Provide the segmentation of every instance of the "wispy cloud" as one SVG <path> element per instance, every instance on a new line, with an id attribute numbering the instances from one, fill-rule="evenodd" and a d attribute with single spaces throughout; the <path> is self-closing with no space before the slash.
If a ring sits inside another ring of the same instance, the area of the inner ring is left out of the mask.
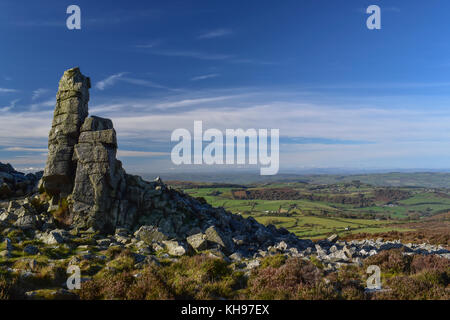
<path id="1" fill-rule="evenodd" d="M 50 107 L 54 107 L 56 103 L 56 99 L 55 98 L 51 98 L 51 99 L 44 101 L 36 103 L 31 104 L 30 107 L 30 111 L 34 112 L 37 111 L 44 109 L 48 109 Z"/>
<path id="2" fill-rule="evenodd" d="M 143 79 L 138 79 L 124 76 L 129 73 L 125 72 L 122 72 L 110 76 L 96 83 L 95 87 L 99 90 L 104 90 L 115 85 L 118 81 L 129 83 L 135 85 L 147 87 L 152 88 L 170 90 L 177 90 L 159 84 L 149 80 Z"/>
<path id="3" fill-rule="evenodd" d="M 237 56 L 233 54 L 211 53 L 199 51 L 172 50 L 151 50 L 147 52 L 154 55 L 157 55 L 171 57 L 181 57 L 192 58 L 202 60 L 210 60 L 225 61 L 230 63 L 243 64 L 268 65 L 274 65 L 279 63 L 255 59 L 242 58 Z"/>
<path id="4" fill-rule="evenodd" d="M 220 75 L 221 74 L 214 73 L 213 74 L 209 74 L 197 76 L 190 79 L 192 81 L 196 81 L 208 79 L 213 78 L 219 77 Z"/>
<path id="5" fill-rule="evenodd" d="M 396 97 L 375 95 L 370 97 L 364 96 L 323 95 L 323 91 L 298 96 L 299 89 L 241 88 L 228 88 L 220 90 L 207 90 L 166 94 L 162 97 L 155 95 L 145 98 L 124 97 L 105 100 L 101 104 L 91 105 L 90 114 L 112 118 L 120 140 L 119 157 L 124 157 L 124 167 L 128 167 L 140 159 L 142 168 L 153 168 L 153 162 L 161 159 L 170 165 L 170 159 L 165 149 L 155 146 L 149 141 L 160 141 L 170 150 L 170 132 L 178 127 L 192 130 L 194 120 L 203 120 L 204 128 L 216 128 L 223 131 L 227 128 L 279 128 L 281 136 L 280 158 L 282 166 L 350 166 L 383 164 L 416 165 L 422 163 L 422 153 L 431 159 L 423 162 L 430 165 L 450 158 L 450 99 L 434 97 Z M 52 109 L 36 112 L 27 109 L 23 112 L 0 112 L 0 153 L 3 159 L 7 158 L 22 164 L 39 162 L 44 152 L 44 146 L 47 140 L 52 117 Z M 7 157 L 9 151 L 28 154 L 28 159 Z M 440 107 L 428 108 L 429 100 Z M 403 104 L 396 103 L 403 100 Z"/>
<path id="6" fill-rule="evenodd" d="M 121 72 L 110 76 L 96 83 L 95 87 L 99 90 L 103 90 L 114 85 L 122 76 L 126 74 L 125 72 Z"/>
<path id="7" fill-rule="evenodd" d="M 199 59 L 204 60 L 225 60 L 230 59 L 234 57 L 233 55 L 225 54 L 220 54 L 208 53 L 196 51 L 188 51 L 166 50 L 153 50 L 149 53 L 156 55 L 166 56 L 173 57 L 186 57 Z"/>
<path id="8" fill-rule="evenodd" d="M 4 107 L 0 108 L 0 111 L 4 112 L 11 111 L 9 110 L 14 109 L 18 101 L 20 101 L 20 99 L 16 99 L 12 101 L 11 101 L 9 105 Z"/>
<path id="9" fill-rule="evenodd" d="M 197 38 L 200 39 L 211 39 L 225 36 L 229 35 L 233 33 L 231 29 L 230 29 L 220 28 L 222 29 L 217 29 L 209 31 L 198 36 Z"/>
<path id="10" fill-rule="evenodd" d="M 171 102 L 161 103 L 157 104 L 156 107 L 161 109 L 176 108 L 198 105 L 202 105 L 202 104 L 215 102 L 233 99 L 234 99 L 241 96 L 239 95 L 231 95 L 227 96 L 220 96 L 203 98 L 191 99 L 185 99 Z"/>
<path id="11" fill-rule="evenodd" d="M 1 88 L 0 86 L 0 93 L 14 93 L 19 91 L 15 89 L 5 88 Z"/>
<path id="12" fill-rule="evenodd" d="M 44 88 L 40 88 L 35 90 L 32 92 L 32 98 L 31 96 L 32 101 L 34 101 L 38 99 L 49 92 L 50 90 Z"/>

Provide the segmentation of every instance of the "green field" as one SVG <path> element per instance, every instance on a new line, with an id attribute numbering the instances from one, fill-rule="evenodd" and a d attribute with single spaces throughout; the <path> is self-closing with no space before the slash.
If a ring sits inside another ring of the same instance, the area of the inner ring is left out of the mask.
<path id="1" fill-rule="evenodd" d="M 323 238 L 330 234 L 335 233 L 342 235 L 354 233 L 376 233 L 394 231 L 408 231 L 412 229 L 400 229 L 395 225 L 409 221 L 420 221 L 421 217 L 433 215 L 450 209 L 450 198 L 440 191 L 423 189 L 414 189 L 408 198 L 391 202 L 376 201 L 370 206 L 361 208 L 353 205 L 319 201 L 299 200 L 234 199 L 232 191 L 237 188 L 201 186 L 203 187 L 183 189 L 184 192 L 196 197 L 202 197 L 210 204 L 217 207 L 223 207 L 229 211 L 247 217 L 252 216 L 259 222 L 265 224 L 273 224 L 278 227 L 283 227 L 301 237 L 308 238 Z M 320 186 L 320 194 L 342 194 L 353 196 L 359 193 L 364 193 L 369 196 L 373 191 L 373 187 L 364 184 L 358 188 L 350 185 L 346 187 L 342 186 L 331 185 L 326 187 Z M 297 190 L 302 190 L 306 187 L 317 191 L 315 186 L 299 183 L 278 183 L 274 184 L 253 185 L 247 190 L 262 189 L 272 189 L 288 187 Z M 370 214 L 380 214 L 385 218 L 364 218 Z M 344 214 L 359 214 L 358 218 L 345 218 Z M 398 188 L 401 190 L 411 192 L 408 188 Z"/>

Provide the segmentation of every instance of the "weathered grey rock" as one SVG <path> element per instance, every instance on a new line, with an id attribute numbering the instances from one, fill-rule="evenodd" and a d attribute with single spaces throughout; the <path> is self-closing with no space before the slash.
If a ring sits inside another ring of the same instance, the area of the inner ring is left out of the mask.
<path id="1" fill-rule="evenodd" d="M 333 243 L 337 241 L 339 237 L 337 234 L 334 234 L 327 238 L 328 241 Z"/>
<path id="2" fill-rule="evenodd" d="M 61 244 L 65 242 L 64 235 L 63 237 L 64 232 L 60 230 L 54 230 L 47 233 L 45 233 L 40 236 L 40 240 L 46 244 L 50 245 Z"/>
<path id="3" fill-rule="evenodd" d="M 103 247 L 107 247 L 111 244 L 111 240 L 109 239 L 100 239 L 96 241 L 99 246 Z"/>
<path id="4" fill-rule="evenodd" d="M 0 215 L 0 221 L 4 221 L 6 222 L 17 219 L 17 216 L 12 212 L 6 211 L 1 214 Z"/>
<path id="5" fill-rule="evenodd" d="M 315 246 L 318 257 L 326 256 L 327 254 L 327 252 L 318 244 L 315 245 Z"/>
<path id="6" fill-rule="evenodd" d="M 177 241 L 172 241 L 168 240 L 170 241 L 163 241 L 167 249 L 169 254 L 175 256 L 182 256 L 188 253 L 188 248 L 184 243 Z"/>
<path id="7" fill-rule="evenodd" d="M 224 235 L 214 226 L 210 226 L 205 232 L 206 240 L 214 244 L 218 245 L 224 250 L 231 253 L 232 252 L 234 247 L 233 243 L 231 239 Z"/>
<path id="8" fill-rule="evenodd" d="M 74 176 L 76 164 L 73 160 L 74 147 L 78 140 L 81 126 L 88 114 L 88 105 L 89 97 L 90 79 L 81 74 L 79 68 L 73 68 L 64 72 L 59 84 L 55 111 L 51 129 L 49 135 L 49 152 L 43 178 L 43 187 L 47 193 L 57 198 L 66 196 L 71 193 L 74 181 Z"/>
<path id="9" fill-rule="evenodd" d="M 9 201 L 9 202 L 7 210 L 9 212 L 14 212 L 15 210 L 20 208 L 21 207 L 20 203 L 17 203 L 19 202 L 12 200 L 14 201 Z"/>
<path id="10" fill-rule="evenodd" d="M 4 250 L 0 252 L 0 257 L 7 258 L 11 258 L 12 256 L 11 252 L 7 250 Z"/>
<path id="11" fill-rule="evenodd" d="M 277 243 L 274 247 L 278 250 L 282 252 L 286 251 L 288 248 L 288 244 L 284 241 L 280 241 L 282 242 Z"/>
<path id="12" fill-rule="evenodd" d="M 71 197 L 73 201 L 74 223 L 81 228 L 93 227 L 97 230 L 104 232 L 112 232 L 117 226 L 118 219 L 126 213 L 126 209 L 125 202 L 121 201 L 125 199 L 126 183 L 125 172 L 122 168 L 121 162 L 116 159 L 117 144 L 115 131 L 112 127 L 112 120 L 95 117 L 88 117 L 82 127 L 78 142 L 74 148 L 73 160 L 77 162 L 73 191 Z"/>
<path id="13" fill-rule="evenodd" d="M 356 251 L 355 248 L 347 245 L 346 244 L 343 248 L 343 251 L 344 253 L 349 259 L 353 257 L 354 256 Z"/>
<path id="14" fill-rule="evenodd" d="M 134 234 L 134 236 L 138 239 L 143 241 L 148 244 L 150 244 L 155 241 L 160 242 L 166 240 L 168 240 L 168 237 L 164 234 L 156 227 L 149 225 L 144 225 L 146 226 L 141 226 Z"/>
<path id="15" fill-rule="evenodd" d="M 195 234 L 186 238 L 186 240 L 192 247 L 194 249 L 197 251 L 199 251 L 207 249 L 207 242 L 206 237 L 204 234 L 200 233 L 199 234 Z"/>
<path id="16" fill-rule="evenodd" d="M 18 197 L 30 194 L 37 191 L 38 180 L 42 177 L 42 172 L 26 174 L 17 171 L 9 164 L 4 164 L 0 162 L 0 199 L 7 199 L 13 197 Z"/>
<path id="17" fill-rule="evenodd" d="M 13 225 L 22 229 L 34 229 L 36 228 L 38 223 L 38 218 L 37 220 L 36 216 L 30 215 L 25 215 L 27 216 L 22 216 L 17 219 Z"/>
<path id="18" fill-rule="evenodd" d="M 260 260 L 256 259 L 252 260 L 247 263 L 247 267 L 248 269 L 252 269 L 256 268 L 260 266 Z"/>

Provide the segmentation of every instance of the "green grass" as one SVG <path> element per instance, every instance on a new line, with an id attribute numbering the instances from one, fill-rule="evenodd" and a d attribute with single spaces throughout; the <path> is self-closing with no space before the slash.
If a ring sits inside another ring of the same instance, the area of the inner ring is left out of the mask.
<path id="1" fill-rule="evenodd" d="M 183 190 L 188 194 L 195 197 L 202 197 L 211 205 L 217 207 L 223 207 L 227 210 L 245 217 L 253 216 L 258 222 L 265 224 L 273 224 L 279 227 L 283 227 L 301 237 L 308 238 L 322 238 L 332 233 L 336 233 L 341 235 L 353 233 L 374 233 L 394 231 L 408 231 L 412 229 L 399 229 L 392 220 L 364 219 L 364 215 L 378 214 L 393 218 L 407 218 L 414 213 L 424 216 L 435 214 L 450 209 L 450 197 L 440 196 L 425 189 L 418 189 L 398 188 L 402 190 L 411 192 L 411 197 L 404 200 L 397 201 L 393 204 L 378 202 L 373 206 L 360 208 L 349 204 L 331 203 L 318 201 L 300 200 L 243 200 L 233 199 L 232 194 L 233 188 L 220 188 L 209 187 L 205 188 L 193 188 Z M 249 186 L 249 191 L 253 188 L 294 188 L 300 192 L 331 195 L 342 194 L 355 196 L 360 193 L 370 196 L 375 191 L 374 187 L 364 184 L 359 187 L 351 185 L 338 184 L 322 186 L 293 182 L 281 183 L 263 184 Z M 361 217 L 357 219 L 341 218 L 345 214 L 355 214 Z"/>

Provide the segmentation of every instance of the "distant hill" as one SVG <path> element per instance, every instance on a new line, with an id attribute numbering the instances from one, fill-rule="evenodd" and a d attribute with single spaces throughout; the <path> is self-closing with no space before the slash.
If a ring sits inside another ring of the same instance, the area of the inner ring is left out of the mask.
<path id="1" fill-rule="evenodd" d="M 246 184 L 270 182 L 304 182 L 312 184 L 327 184 L 346 183 L 359 180 L 362 183 L 369 184 L 375 186 L 408 187 L 443 188 L 450 188 L 450 173 L 445 172 L 421 172 L 411 173 L 401 172 L 383 173 L 361 174 L 281 174 L 274 176 L 262 176 L 257 173 L 224 173 L 218 172 L 214 174 L 198 173 L 187 173 L 179 174 L 175 173 L 159 174 L 163 180 L 171 180 L 188 181 L 221 183 L 236 184 Z M 154 179 L 156 175 L 148 174 L 142 176 L 147 179 Z"/>

